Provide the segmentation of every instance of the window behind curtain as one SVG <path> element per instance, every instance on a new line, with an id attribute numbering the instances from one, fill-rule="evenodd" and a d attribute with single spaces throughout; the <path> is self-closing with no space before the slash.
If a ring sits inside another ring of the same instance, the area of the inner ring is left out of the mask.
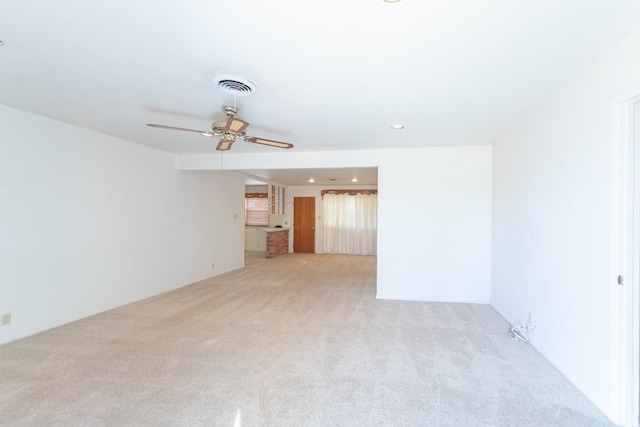
<path id="1" fill-rule="evenodd" d="M 323 198 L 324 222 L 324 251 L 330 253 L 373 255 L 377 253 L 377 195 L 359 194 L 352 195 L 346 194 L 325 194 Z"/>
<path id="2" fill-rule="evenodd" d="M 268 212 L 269 202 L 267 198 L 245 198 L 245 225 L 252 226 L 268 226 Z"/>

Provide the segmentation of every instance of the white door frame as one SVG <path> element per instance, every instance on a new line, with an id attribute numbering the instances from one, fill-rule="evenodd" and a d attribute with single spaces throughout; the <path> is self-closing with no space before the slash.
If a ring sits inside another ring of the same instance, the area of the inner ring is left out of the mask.
<path id="1" fill-rule="evenodd" d="M 634 138 L 634 104 L 640 105 L 640 85 L 628 90 L 614 99 L 613 108 L 611 192 L 612 196 L 611 215 L 611 252 L 610 309 L 611 313 L 610 336 L 610 408 L 609 415 L 614 422 L 626 426 L 638 426 L 640 400 L 639 391 L 640 382 L 639 347 L 640 328 L 638 322 L 640 279 L 640 147 L 635 147 Z M 618 284 L 618 276 L 624 276 L 624 285 Z"/>

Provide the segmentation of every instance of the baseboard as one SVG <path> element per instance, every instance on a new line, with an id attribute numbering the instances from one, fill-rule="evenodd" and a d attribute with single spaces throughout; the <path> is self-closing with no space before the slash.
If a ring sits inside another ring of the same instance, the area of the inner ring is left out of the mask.
<path id="1" fill-rule="evenodd" d="M 468 300 L 464 299 L 462 300 L 430 298 L 424 297 L 407 297 L 394 295 L 376 294 L 376 299 L 383 300 L 405 301 L 426 302 L 453 303 L 477 304 L 490 305 L 490 300 Z"/>

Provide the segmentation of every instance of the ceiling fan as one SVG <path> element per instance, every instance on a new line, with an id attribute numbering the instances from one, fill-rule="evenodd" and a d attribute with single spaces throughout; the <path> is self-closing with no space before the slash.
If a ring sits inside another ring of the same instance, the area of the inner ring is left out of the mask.
<path id="1" fill-rule="evenodd" d="M 222 110 L 227 116 L 227 120 L 212 122 L 212 131 L 206 131 L 177 127 L 158 124 L 147 124 L 147 126 L 156 128 L 165 129 L 198 133 L 207 137 L 222 136 L 215 150 L 224 151 L 228 151 L 237 138 L 239 137 L 248 142 L 260 144 L 278 148 L 288 149 L 293 147 L 293 144 L 273 140 L 255 137 L 246 135 L 246 130 L 250 123 L 234 117 L 237 113 L 237 108 L 232 106 L 223 106 Z"/>

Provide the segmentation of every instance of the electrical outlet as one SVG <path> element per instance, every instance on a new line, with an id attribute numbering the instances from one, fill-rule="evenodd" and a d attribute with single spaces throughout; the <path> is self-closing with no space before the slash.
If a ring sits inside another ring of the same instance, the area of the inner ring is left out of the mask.
<path id="1" fill-rule="evenodd" d="M 5 313 L 1 315 L 0 316 L 0 326 L 2 326 L 9 325 L 11 322 L 11 313 Z"/>

